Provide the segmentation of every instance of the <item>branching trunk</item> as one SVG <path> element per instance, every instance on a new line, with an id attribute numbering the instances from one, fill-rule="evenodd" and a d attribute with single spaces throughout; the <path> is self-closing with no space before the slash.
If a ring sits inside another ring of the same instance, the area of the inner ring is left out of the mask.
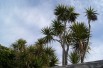
<path id="1" fill-rule="evenodd" d="M 87 42 L 84 48 L 85 51 L 84 52 L 82 61 L 84 61 L 85 56 L 88 48 L 90 37 L 90 31 L 91 29 L 90 20 L 88 20 L 88 24 L 89 30 L 89 35 L 87 39 Z"/>
<path id="2" fill-rule="evenodd" d="M 60 42 L 62 49 L 62 63 L 63 67 L 65 65 L 67 65 L 67 61 L 68 57 L 69 46 L 67 46 L 65 37 L 66 35 L 66 31 L 67 33 L 66 29 L 67 31 L 66 24 L 67 22 L 65 20 L 64 25 L 64 30 L 62 35 L 60 37 L 59 35 L 60 41 L 58 42 Z"/>
<path id="3" fill-rule="evenodd" d="M 60 38 L 60 42 L 62 49 L 62 65 L 65 65 L 65 47 L 63 42 L 62 35 L 60 35 L 59 38 Z"/>

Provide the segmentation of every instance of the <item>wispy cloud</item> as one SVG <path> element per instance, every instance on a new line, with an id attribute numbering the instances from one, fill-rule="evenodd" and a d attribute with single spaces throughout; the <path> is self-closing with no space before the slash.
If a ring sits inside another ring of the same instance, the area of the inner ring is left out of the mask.
<path id="1" fill-rule="evenodd" d="M 3 44 L 7 46 L 11 44 L 11 42 L 12 42 L 19 38 L 23 38 L 27 40 L 29 44 L 30 42 L 31 44 L 35 42 L 37 39 L 37 38 L 41 37 L 41 33 L 40 32 L 41 28 L 46 27 L 44 26 L 49 26 L 50 23 L 53 18 L 53 14 L 52 10 L 49 9 L 52 8 L 52 5 L 47 2 L 41 3 L 42 4 L 37 6 L 33 5 L 31 8 L 31 6 L 27 6 L 24 4 L 26 6 L 21 7 L 23 6 L 20 7 L 20 4 L 18 7 L 18 4 L 14 6 L 14 4 L 10 5 L 12 3 L 10 2 L 4 5 L 5 6 L 0 13 L 1 14 L 0 18 L 2 22 L 1 21 L 2 26 L 1 24 L 2 29 L 1 27 L 0 31 L 1 41 L 0 39 L 1 44 Z M 9 6 L 8 8 L 4 8 L 8 6 Z M 28 3 L 27 5 L 29 5 Z M 8 40 L 10 41 L 7 41 Z"/>

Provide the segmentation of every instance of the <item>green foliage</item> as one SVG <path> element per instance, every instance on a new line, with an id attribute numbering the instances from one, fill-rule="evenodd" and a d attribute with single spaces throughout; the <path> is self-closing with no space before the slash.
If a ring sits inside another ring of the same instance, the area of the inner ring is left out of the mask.
<path id="1" fill-rule="evenodd" d="M 75 21 L 77 18 L 79 14 L 80 13 L 77 13 L 75 12 L 75 8 L 73 6 L 69 6 L 71 7 L 68 7 L 68 17 L 69 21 L 74 22 L 75 22 Z"/>
<path id="2" fill-rule="evenodd" d="M 55 10 L 54 14 L 56 15 L 58 20 L 66 21 L 67 19 L 67 6 L 62 5 L 58 5 Z"/>
<path id="3" fill-rule="evenodd" d="M 50 47 L 42 47 L 41 49 L 41 46 L 36 46 L 35 48 L 35 52 L 34 52 L 36 57 L 39 58 L 43 59 L 42 60 L 42 66 L 56 66 L 54 65 L 58 63 L 58 60 L 55 54 L 53 49 Z"/>
<path id="4" fill-rule="evenodd" d="M 14 43 L 12 44 L 13 50 L 23 52 L 25 50 L 26 44 L 26 40 L 20 39 L 18 40 Z"/>
<path id="5" fill-rule="evenodd" d="M 58 5 L 55 10 L 54 14 L 56 15 L 58 20 L 65 21 L 69 21 L 74 22 L 79 14 L 75 12 L 75 8 L 71 6 L 70 7 L 63 5 Z"/>
<path id="6" fill-rule="evenodd" d="M 15 56 L 13 52 L 13 51 L 8 48 L 1 45 L 0 46 L 0 68 L 13 68 L 15 66 L 14 62 L 14 58 Z"/>
<path id="7" fill-rule="evenodd" d="M 97 20 L 97 14 L 95 10 L 93 8 L 89 7 L 90 8 L 86 9 L 86 15 L 88 20 L 92 20 L 93 21 Z"/>
<path id="8" fill-rule="evenodd" d="M 74 51 L 72 52 L 71 52 L 69 56 L 69 60 L 72 64 L 76 64 L 79 63 L 80 59 L 80 57 L 78 53 Z"/>
<path id="9" fill-rule="evenodd" d="M 53 21 L 52 22 L 52 31 L 55 36 L 61 35 L 62 34 L 64 30 L 64 26 L 62 22 L 55 20 Z"/>
<path id="10" fill-rule="evenodd" d="M 42 33 L 46 36 L 43 38 L 44 42 L 48 43 L 52 41 L 50 40 L 53 40 L 53 35 L 52 37 L 53 34 L 52 29 L 49 27 L 45 27 L 47 28 L 43 28 L 42 31 Z"/>
<path id="11" fill-rule="evenodd" d="M 78 23 L 75 23 L 70 27 L 73 38 L 74 39 L 77 41 L 78 40 L 84 40 L 88 38 L 89 34 L 89 30 L 87 26 L 83 23 L 82 23 L 76 22 Z"/>
<path id="12" fill-rule="evenodd" d="M 56 54 L 55 55 L 55 51 L 52 47 L 48 47 L 44 46 L 40 43 L 42 45 L 37 44 L 39 45 L 35 45 L 27 46 L 26 44 L 26 40 L 20 39 L 17 40 L 17 41 L 12 44 L 12 48 L 8 48 L 1 45 L 0 46 L 0 68 L 43 68 L 55 66 L 57 63 L 58 65 L 58 60 Z M 37 41 L 40 42 L 40 41 L 41 40 Z"/>

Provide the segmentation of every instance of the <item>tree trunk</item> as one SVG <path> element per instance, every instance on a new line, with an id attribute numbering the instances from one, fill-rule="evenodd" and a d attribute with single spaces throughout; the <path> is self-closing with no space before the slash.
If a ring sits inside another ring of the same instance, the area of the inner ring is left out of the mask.
<path id="1" fill-rule="evenodd" d="M 62 66 L 66 65 L 65 64 L 65 49 L 63 47 L 62 52 Z"/>
<path id="2" fill-rule="evenodd" d="M 63 50 L 64 56 L 64 61 L 63 65 L 68 65 L 66 64 L 67 62 L 67 56 L 65 43 L 66 41 L 65 37 L 66 35 L 66 20 L 64 23 L 64 28 L 63 41 L 63 46 L 64 46 Z"/>
<path id="3" fill-rule="evenodd" d="M 64 22 L 64 32 L 62 38 L 63 39 L 62 42 L 63 42 L 63 50 L 62 50 L 63 52 L 62 52 L 62 64 L 64 66 L 64 65 L 67 65 L 67 56 L 68 56 L 68 50 L 69 50 L 69 47 L 68 46 L 66 47 L 66 39 L 65 39 L 65 36 L 66 36 L 66 21 Z M 66 49 L 67 48 L 67 49 Z"/>
<path id="4" fill-rule="evenodd" d="M 65 52 L 65 65 L 69 64 L 68 63 L 68 57 L 69 45 L 67 45 L 67 50 Z"/>
<path id="5" fill-rule="evenodd" d="M 81 63 L 85 62 L 84 61 L 83 56 L 81 56 Z"/>
<path id="6" fill-rule="evenodd" d="M 80 51 L 80 55 L 81 63 L 85 62 L 83 60 L 84 49 L 83 45 L 83 41 L 81 39 L 79 43 Z"/>
<path id="7" fill-rule="evenodd" d="M 65 51 L 65 65 L 67 65 L 67 51 Z"/>

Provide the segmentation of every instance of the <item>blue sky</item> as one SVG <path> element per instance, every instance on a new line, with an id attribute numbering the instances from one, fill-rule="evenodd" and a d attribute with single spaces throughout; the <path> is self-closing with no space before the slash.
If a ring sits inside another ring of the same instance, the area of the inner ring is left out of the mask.
<path id="1" fill-rule="evenodd" d="M 68 5 L 75 6 L 77 12 L 81 14 L 78 18 L 78 21 L 84 21 L 86 24 L 87 20 L 84 13 L 85 13 L 85 9 L 91 6 L 95 9 L 96 9 L 99 15 L 98 16 L 98 20 L 96 22 L 92 22 L 92 28 L 91 33 L 92 31 L 91 44 L 91 50 L 89 55 L 88 53 L 86 60 L 84 61 L 92 61 L 99 60 L 103 59 L 103 41 L 102 43 L 103 37 L 103 30 L 102 32 L 103 26 L 102 20 L 103 16 L 103 0 L 71 0 L 0 0 L 0 44 L 1 44 L 5 46 L 10 47 L 11 44 L 17 40 L 17 39 L 22 38 L 27 40 L 28 44 L 33 44 L 38 38 L 42 37 L 41 31 L 40 31 L 42 27 L 49 26 L 51 22 L 55 17 L 53 14 L 54 12 L 54 8 L 59 4 L 64 4 Z M 61 60 L 61 49 L 58 44 L 54 44 L 52 44 L 56 46 L 52 46 L 57 50 L 56 52 L 60 60 Z"/>

